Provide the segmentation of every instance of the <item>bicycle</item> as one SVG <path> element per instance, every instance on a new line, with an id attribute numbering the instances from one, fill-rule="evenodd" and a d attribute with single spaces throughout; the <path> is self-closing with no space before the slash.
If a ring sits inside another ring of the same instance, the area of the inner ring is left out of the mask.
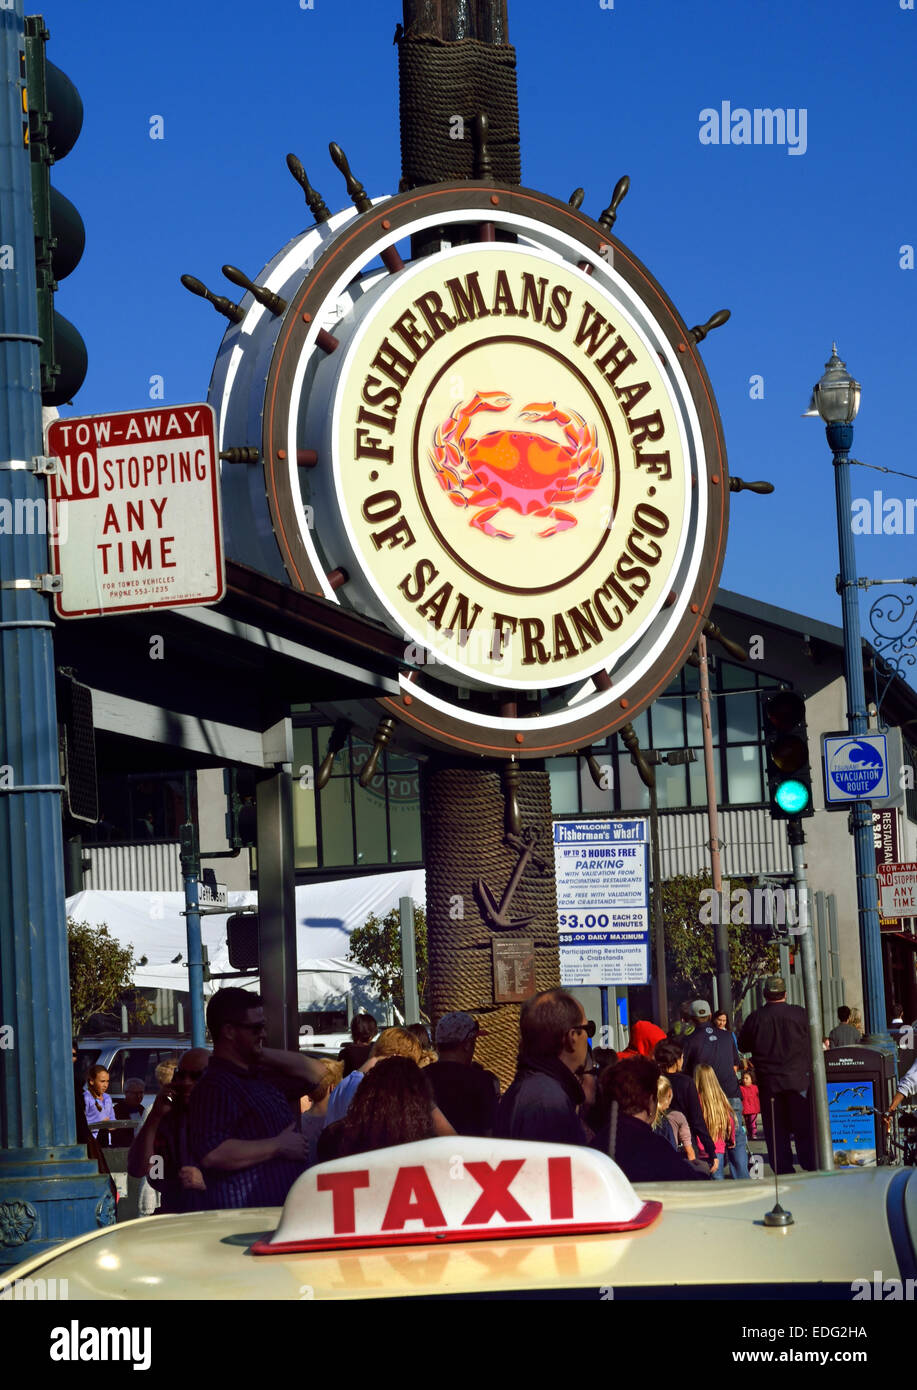
<path id="1" fill-rule="evenodd" d="M 887 1141 L 887 1151 L 884 1157 L 877 1159 L 877 1166 L 917 1166 L 917 1114 L 898 1109 L 890 1115 L 886 1112 L 870 1106 L 849 1106 L 848 1111 L 854 1113 L 871 1114 L 879 1118 L 886 1125 Z"/>

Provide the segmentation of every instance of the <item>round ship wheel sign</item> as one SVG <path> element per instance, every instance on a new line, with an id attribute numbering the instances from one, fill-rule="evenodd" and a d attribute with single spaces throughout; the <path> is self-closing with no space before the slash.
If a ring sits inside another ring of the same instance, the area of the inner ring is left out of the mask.
<path id="1" fill-rule="evenodd" d="M 694 646 L 714 598 L 724 554 L 728 515 L 728 477 L 719 414 L 692 336 L 656 282 L 629 251 L 583 214 L 540 193 L 475 182 L 418 189 L 378 203 L 360 215 L 340 214 L 322 228 L 291 291 L 296 242 L 270 264 L 260 283 L 289 296 L 282 320 L 273 322 L 260 420 L 266 504 L 289 582 L 380 622 L 405 644 L 400 694 L 364 704 L 358 721 L 371 729 L 381 716 L 396 720 L 402 746 L 449 746 L 469 755 L 543 757 L 599 743 L 665 690 Z M 228 371 L 211 388 L 224 425 L 243 426 Z M 259 335 L 244 323 L 226 334 L 236 351 L 254 353 Z M 436 229 L 440 249 L 409 262 L 404 251 Z"/>

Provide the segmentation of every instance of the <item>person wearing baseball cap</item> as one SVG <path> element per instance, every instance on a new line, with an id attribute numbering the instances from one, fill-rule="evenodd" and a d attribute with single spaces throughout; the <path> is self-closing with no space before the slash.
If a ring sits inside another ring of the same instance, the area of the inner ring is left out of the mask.
<path id="1" fill-rule="evenodd" d="M 814 1170 L 817 1166 L 814 1154 L 810 1054 L 807 1016 L 804 1008 L 786 1003 L 786 983 L 780 975 L 767 977 L 764 983 L 765 1006 L 752 1012 L 740 1031 L 738 1046 L 741 1053 L 751 1053 L 758 1080 L 762 1116 L 769 1162 L 776 1174 L 792 1174 L 794 1170 L 791 1136 L 795 1137 L 797 1158 L 804 1169 Z"/>
<path id="2" fill-rule="evenodd" d="M 475 1018 L 465 1011 L 453 1011 L 443 1016 L 435 1028 L 435 1043 L 438 1060 L 426 1068 L 425 1074 L 431 1083 L 436 1103 L 458 1134 L 486 1137 L 492 1134 L 500 1091 L 498 1078 L 473 1061 L 477 1037 L 486 1035 Z"/>

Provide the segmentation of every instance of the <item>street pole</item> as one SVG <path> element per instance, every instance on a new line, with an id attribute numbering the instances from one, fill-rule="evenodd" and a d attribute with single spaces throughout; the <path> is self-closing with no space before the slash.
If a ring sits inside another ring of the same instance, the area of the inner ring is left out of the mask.
<path id="1" fill-rule="evenodd" d="M 839 586 L 842 608 L 848 732 L 855 735 L 868 732 L 855 556 L 851 526 L 851 494 L 849 470 L 849 453 L 853 437 L 853 424 L 827 424 L 826 434 L 834 459 L 840 569 Z M 892 1045 L 886 1029 L 887 1022 L 876 872 L 872 806 L 870 801 L 854 803 L 850 813 L 851 831 L 854 841 L 866 1035 L 863 1042 L 888 1047 Z"/>
<path id="2" fill-rule="evenodd" d="M 197 830 L 191 818 L 190 787 L 190 775 L 185 773 L 185 798 L 188 821 L 180 827 L 181 865 L 185 896 L 185 910 L 191 1019 L 191 1047 L 198 1048 L 205 1046 L 205 1019 L 203 997 L 203 973 L 202 944 L 199 905 L 200 860 Z"/>
<path id="3" fill-rule="evenodd" d="M 828 1108 L 826 1076 L 822 1035 L 822 1023 L 815 953 L 815 941 L 810 914 L 804 849 L 805 835 L 801 821 L 796 817 L 787 822 L 787 834 L 791 851 L 796 902 L 796 924 L 793 933 L 798 936 L 802 967 L 805 1004 L 808 1020 L 811 1073 L 815 1128 L 814 1133 L 816 1162 L 821 1171 L 834 1171 L 833 1149 Z"/>
<path id="4" fill-rule="evenodd" d="M 420 1014 L 417 975 L 413 900 L 409 897 L 402 897 L 399 904 L 400 914 L 400 933 L 404 1002 L 404 1024 L 420 1022 Z"/>
<path id="5" fill-rule="evenodd" d="M 858 587 L 851 520 L 851 496 L 848 455 L 853 441 L 853 422 L 859 410 L 860 386 L 848 373 L 834 346 L 824 374 L 814 388 L 807 416 L 820 415 L 826 425 L 826 437 L 833 454 L 840 572 L 836 587 L 841 598 L 844 645 L 844 665 L 847 696 L 847 729 L 853 736 L 868 732 L 858 601 Z M 896 1051 L 886 1029 L 886 1012 L 871 801 L 861 801 L 853 804 L 849 824 L 854 841 L 859 929 L 866 1032 L 864 1042 Z"/>
<path id="6" fill-rule="evenodd" d="M 24 136 L 22 56 L 25 50 L 23 0 L 8 0 L 0 21 L 0 220 L 4 254 L 0 264 L 0 498 L 11 516 L 28 514 L 31 520 L 0 538 L 0 1152 L 0 1269 L 33 1257 L 65 1240 L 114 1221 L 115 1211 L 107 1180 L 75 1139 L 74 1085 L 69 1052 L 71 1028 L 53 632 L 47 585 L 50 580 L 47 531 L 32 523 L 47 505 L 45 480 L 32 463 L 43 454 L 38 324 L 30 155 Z"/>
<path id="7" fill-rule="evenodd" d="M 652 908 L 654 927 L 654 944 L 656 967 L 656 1015 L 659 1026 L 668 1030 L 668 1011 L 664 919 L 662 891 L 661 859 L 659 841 L 659 830 L 656 767 L 650 767 L 651 776 L 649 787 L 651 834 L 651 858 L 653 885 L 652 894 Z"/>
<path id="8" fill-rule="evenodd" d="M 702 727 L 712 883 L 716 901 L 724 908 L 721 895 L 722 877 L 718 830 L 718 815 L 712 733 L 708 657 L 706 637 L 702 632 L 698 640 L 699 688 L 702 716 Z M 717 1009 L 732 1012 L 732 983 L 730 966 L 727 911 L 721 910 L 714 914 L 714 960 L 717 988 Z"/>
<path id="9" fill-rule="evenodd" d="M 643 783 L 649 790 L 651 868 L 652 872 L 652 905 L 655 970 L 653 975 L 655 1000 L 654 1007 L 660 1027 L 668 1028 L 668 1014 L 664 922 L 656 776 L 656 764 L 662 756 L 658 749 L 642 750 L 635 729 L 630 722 L 620 729 L 620 736 Z"/>

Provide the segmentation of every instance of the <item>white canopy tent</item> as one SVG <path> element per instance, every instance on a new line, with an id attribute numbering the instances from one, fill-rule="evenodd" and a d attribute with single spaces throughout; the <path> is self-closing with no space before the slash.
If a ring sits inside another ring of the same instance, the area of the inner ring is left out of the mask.
<path id="1" fill-rule="evenodd" d="M 367 1007 L 376 1000 L 364 971 L 347 958 L 350 934 L 372 914 L 383 916 L 405 896 L 422 905 L 425 901 L 425 873 L 420 869 L 334 880 L 296 887 L 297 951 L 300 1012 L 344 1007 L 348 994 L 353 994 L 355 1008 Z M 88 891 L 67 898 L 67 916 L 96 926 L 105 924 L 119 944 L 132 947 L 136 960 L 146 957 L 147 963 L 136 968 L 132 982 L 138 989 L 188 992 L 187 943 L 183 892 Z M 207 946 L 211 973 L 219 974 L 230 971 L 226 931 L 227 916 L 243 907 L 257 905 L 257 892 L 230 892 L 227 913 L 201 916 L 202 942 Z M 258 988 L 257 976 L 236 979 L 232 983 L 254 990 Z M 217 979 L 204 986 L 206 995 L 225 983 Z"/>

